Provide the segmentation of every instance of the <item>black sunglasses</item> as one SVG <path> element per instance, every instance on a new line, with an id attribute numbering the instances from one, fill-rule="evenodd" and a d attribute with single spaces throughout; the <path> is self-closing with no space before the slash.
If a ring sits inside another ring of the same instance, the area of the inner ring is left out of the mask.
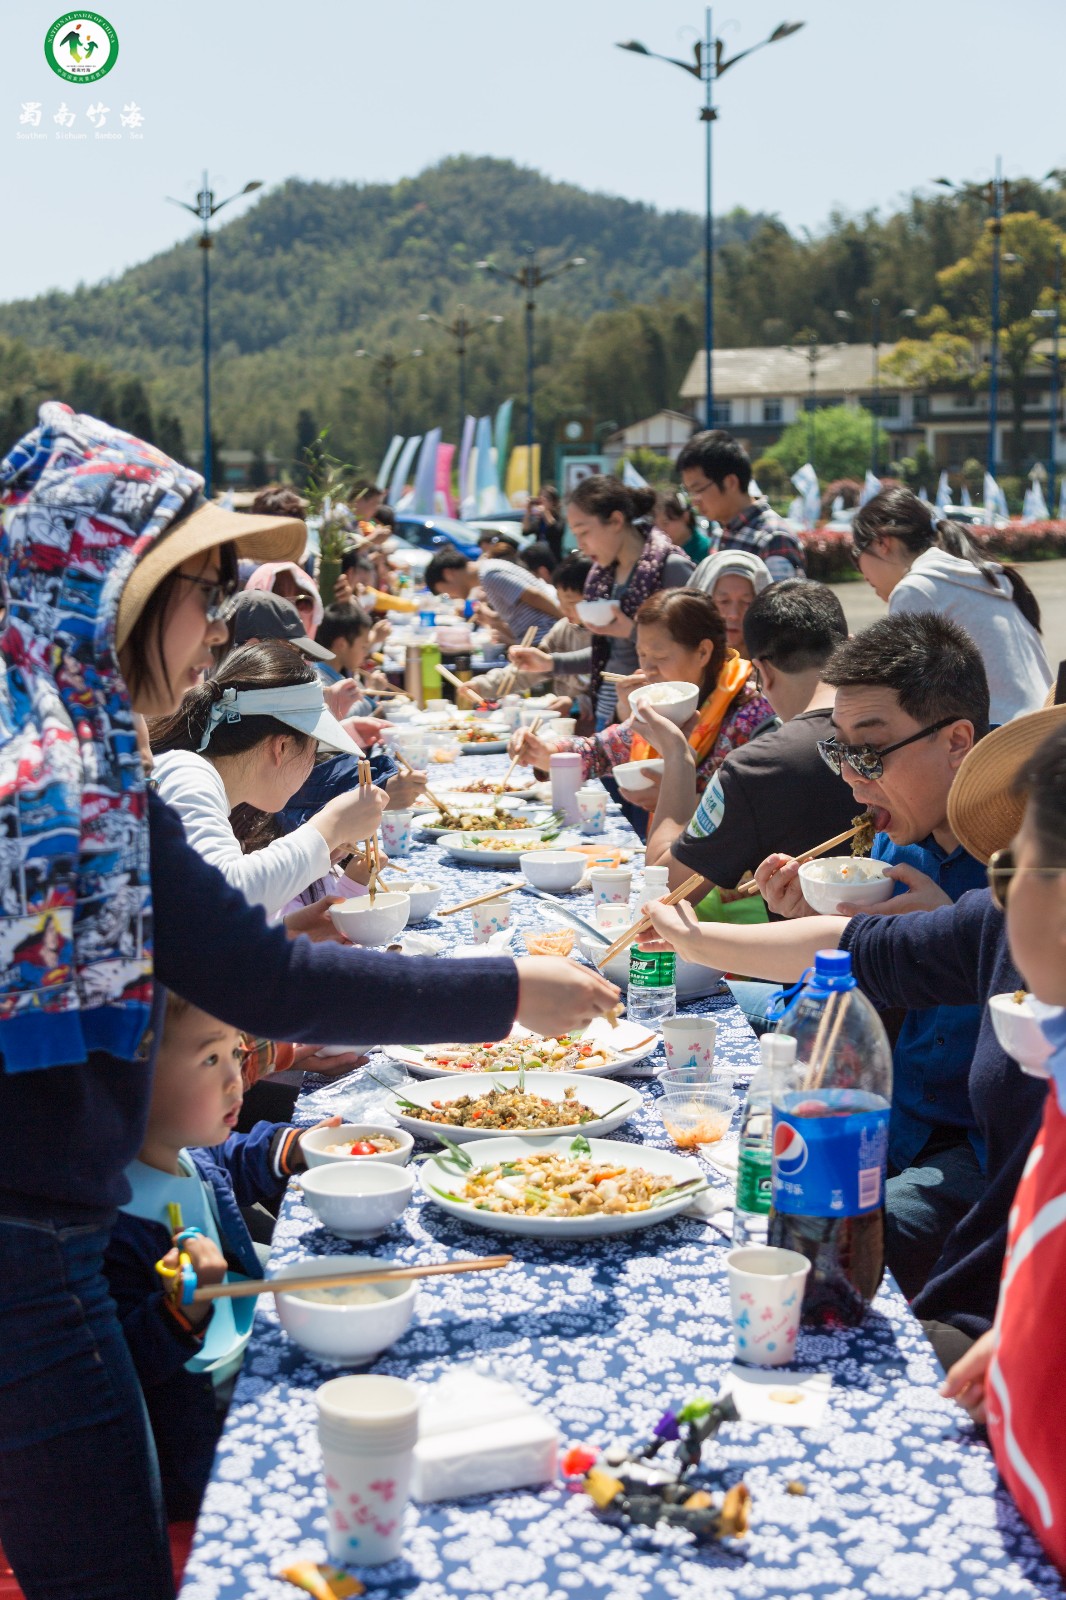
<path id="1" fill-rule="evenodd" d="M 179 571 L 175 576 L 200 588 L 205 596 L 205 622 L 212 624 L 224 618 L 228 601 L 234 597 L 238 589 L 238 581 L 236 577 L 217 580 L 209 580 L 185 574 Z"/>
<path id="2" fill-rule="evenodd" d="M 1042 867 L 1019 867 L 1015 864 L 1013 848 L 1007 847 L 994 852 L 990 857 L 987 866 L 988 883 L 993 903 L 1002 911 L 1006 910 L 1009 890 L 1012 879 L 1018 873 L 1027 872 L 1050 876 L 1056 876 L 1066 872 L 1066 868 Z"/>
<path id="3" fill-rule="evenodd" d="M 835 736 L 818 742 L 817 748 L 824 761 L 836 775 L 840 776 L 842 764 L 847 763 L 863 780 L 874 780 L 883 776 L 885 756 L 927 737 L 963 718 L 953 714 L 889 746 L 879 749 L 869 744 L 852 745 L 841 743 Z"/>

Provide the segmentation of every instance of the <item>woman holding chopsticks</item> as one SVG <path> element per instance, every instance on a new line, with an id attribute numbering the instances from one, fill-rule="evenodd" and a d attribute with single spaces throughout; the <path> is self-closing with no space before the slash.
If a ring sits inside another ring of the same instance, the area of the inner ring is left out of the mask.
<path id="1" fill-rule="evenodd" d="M 8 950 L 53 919 L 64 979 L 5 966 L 0 972 L 0 1540 L 28 1600 L 171 1599 L 173 1586 L 158 1475 L 136 1375 L 101 1268 L 117 1210 L 131 1195 L 124 1171 L 143 1143 L 165 985 L 212 1018 L 266 1037 L 337 1044 L 502 1038 L 517 1019 L 536 1032 L 584 1026 L 618 999 L 615 986 L 563 959 L 404 959 L 285 935 L 192 849 L 172 808 L 145 787 L 133 716 L 168 716 L 200 681 L 226 631 L 222 607 L 236 586 L 236 558 L 299 559 L 307 530 L 293 518 L 231 514 L 202 501 L 200 477 L 131 435 L 49 401 L 37 426 L 0 463 L 5 611 L 0 684 L 0 805 L 7 839 L 0 896 Z"/>

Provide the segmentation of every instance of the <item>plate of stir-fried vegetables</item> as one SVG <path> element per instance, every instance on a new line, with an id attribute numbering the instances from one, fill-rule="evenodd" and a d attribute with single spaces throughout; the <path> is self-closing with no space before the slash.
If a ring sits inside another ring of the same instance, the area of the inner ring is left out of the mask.
<path id="1" fill-rule="evenodd" d="M 581 1238 L 625 1232 L 647 1227 L 679 1214 L 707 1187 L 707 1180 L 695 1162 L 653 1147 L 566 1134 L 532 1147 L 523 1138 L 507 1137 L 462 1145 L 454 1144 L 421 1162 L 420 1184 L 429 1198 L 447 1212 L 469 1223 L 499 1231 L 546 1238 Z"/>
<path id="2" fill-rule="evenodd" d="M 614 1026 L 600 1017 L 583 1030 L 550 1038 L 533 1033 L 516 1024 L 507 1039 L 479 1044 L 447 1043 L 432 1045 L 386 1047 L 389 1057 L 405 1065 L 417 1077 L 429 1078 L 486 1073 L 507 1077 L 523 1072 L 570 1073 L 591 1077 L 613 1075 L 627 1069 L 631 1070 L 646 1059 L 659 1042 L 659 1035 L 645 1026 L 623 1021 Z"/>
<path id="3" fill-rule="evenodd" d="M 572 1075 L 532 1072 L 503 1075 L 488 1073 L 460 1074 L 395 1091 L 387 1106 L 391 1117 L 415 1137 L 432 1138 L 440 1134 L 457 1143 L 511 1134 L 539 1142 L 568 1129 L 602 1137 L 620 1127 L 640 1105 L 639 1091 L 598 1077 L 582 1080 Z"/>

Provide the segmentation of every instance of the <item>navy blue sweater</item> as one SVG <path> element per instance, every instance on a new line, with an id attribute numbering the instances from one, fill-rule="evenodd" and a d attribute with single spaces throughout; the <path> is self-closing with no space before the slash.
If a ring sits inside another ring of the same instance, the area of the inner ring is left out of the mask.
<path id="1" fill-rule="evenodd" d="M 120 1210 L 105 1257 L 105 1272 L 143 1391 L 157 1449 L 168 1519 L 181 1521 L 195 1517 L 207 1483 L 224 1415 L 217 1403 L 211 1375 L 186 1371 L 185 1363 L 200 1349 L 207 1322 L 195 1333 L 172 1313 L 154 1265 L 172 1245 L 167 1226 Z M 262 1277 L 262 1266 L 238 1207 L 278 1196 L 287 1178 L 277 1176 L 275 1154 L 289 1127 L 260 1122 L 246 1135 L 232 1135 L 221 1147 L 188 1151 L 200 1176 L 213 1190 L 223 1252 L 232 1269 L 246 1277 Z"/>
<path id="2" fill-rule="evenodd" d="M 390 955 L 338 944 L 289 939 L 188 845 L 178 814 L 150 793 L 149 808 L 156 975 L 160 983 L 217 1019 L 267 1038 L 333 1045 L 480 1040 L 505 1037 L 514 1022 L 518 997 L 517 968 L 510 958 L 477 958 L 461 962 Z M 143 1143 L 155 1045 L 163 1015 L 159 994 L 140 1059 L 129 1063 L 102 1052 L 75 1066 L 0 1075 L 0 1213 L 69 1225 L 107 1222 L 131 1192 L 123 1174 Z"/>
<path id="3" fill-rule="evenodd" d="M 878 1008 L 981 1005 L 984 1009 L 969 1074 L 969 1094 L 975 1122 L 987 1152 L 987 1187 L 981 1199 L 951 1232 L 930 1278 L 911 1307 L 919 1317 L 951 1323 L 975 1338 L 988 1329 L 994 1315 L 1004 1255 L 1008 1215 L 1020 1177 L 1042 1117 L 1047 1082 L 1028 1076 L 999 1047 L 986 1004 L 990 995 L 1024 987 L 1010 957 L 1004 919 L 987 890 L 972 890 L 952 906 L 896 918 L 857 916 L 850 921 L 840 944 L 850 950 L 857 983 Z"/>

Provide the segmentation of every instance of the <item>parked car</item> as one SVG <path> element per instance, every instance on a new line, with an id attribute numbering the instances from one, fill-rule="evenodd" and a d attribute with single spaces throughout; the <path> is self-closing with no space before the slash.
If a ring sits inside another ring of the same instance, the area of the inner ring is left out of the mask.
<path id="1" fill-rule="evenodd" d="M 965 506 L 948 504 L 942 508 L 942 515 L 965 526 L 990 526 L 994 528 L 1002 528 L 1010 526 L 1010 519 L 997 514 L 988 515 L 983 506 Z"/>
<path id="2" fill-rule="evenodd" d="M 419 514 L 401 511 L 395 514 L 395 533 L 410 545 L 433 553 L 449 546 L 456 548 L 469 559 L 478 559 L 477 533 L 472 531 L 473 525 L 444 516 Z"/>

